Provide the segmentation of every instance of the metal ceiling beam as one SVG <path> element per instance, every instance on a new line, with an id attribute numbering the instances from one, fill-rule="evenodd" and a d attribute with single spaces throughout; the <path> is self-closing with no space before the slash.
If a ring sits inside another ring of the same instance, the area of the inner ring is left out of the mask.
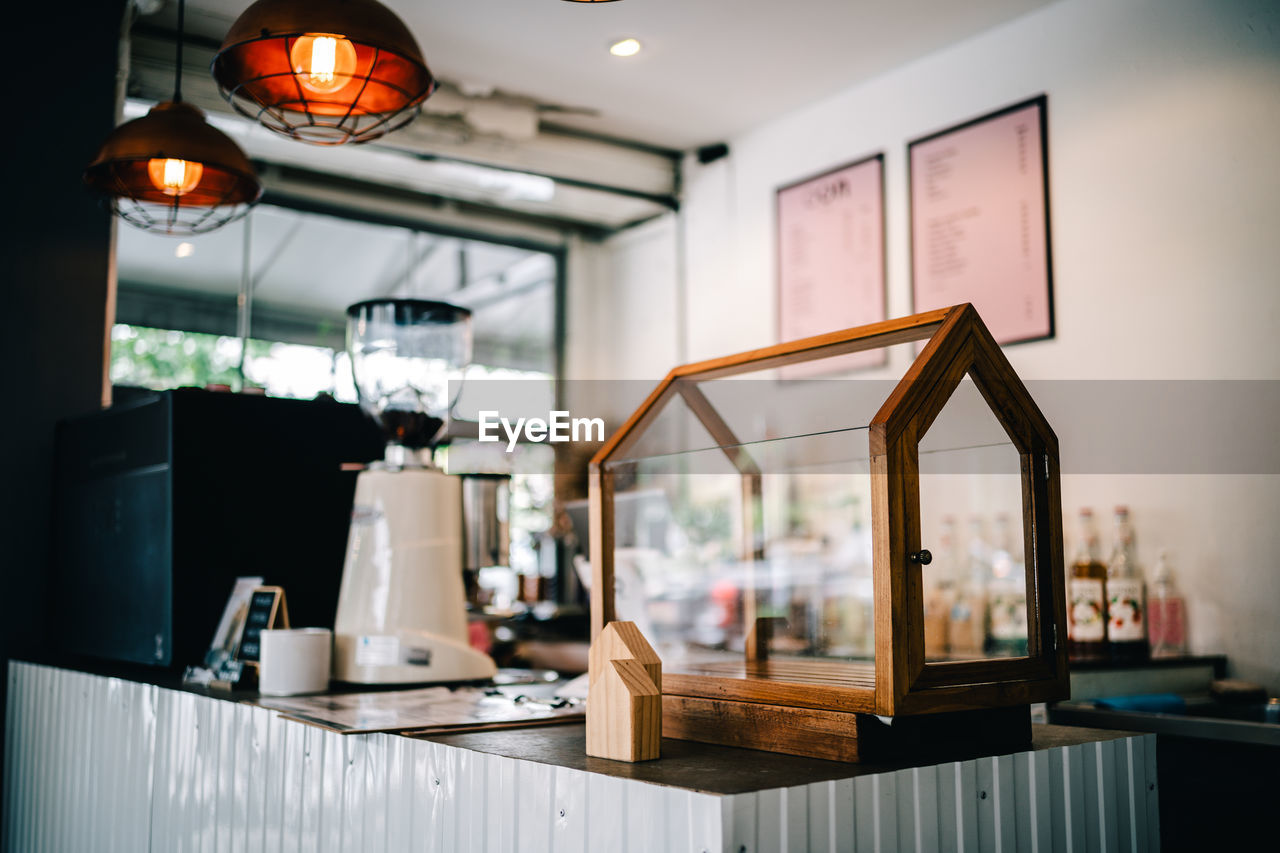
<path id="1" fill-rule="evenodd" d="M 588 239 L 604 239 L 615 230 L 576 221 L 522 213 L 405 189 L 372 184 L 366 181 L 275 164 L 255 162 L 264 187 L 263 202 L 314 212 L 427 231 L 437 234 L 480 240 L 544 251 L 565 246 L 567 235 L 577 233 Z"/>

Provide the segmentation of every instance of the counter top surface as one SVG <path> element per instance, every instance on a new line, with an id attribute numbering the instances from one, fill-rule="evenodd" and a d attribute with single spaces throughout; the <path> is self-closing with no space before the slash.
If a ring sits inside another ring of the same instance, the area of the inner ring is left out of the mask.
<path id="1" fill-rule="evenodd" d="M 985 757 L 999 753 L 960 749 L 895 763 L 848 763 L 663 738 L 661 758 L 654 761 L 630 763 L 590 757 L 585 754 L 585 724 L 569 724 L 531 729 L 415 736 L 450 746 L 616 777 L 714 794 L 725 795 L 796 786 L 876 774 L 920 766 Z M 1118 739 L 1129 736 L 1127 732 L 1077 727 L 1035 724 L 1031 751 Z"/>
<path id="2" fill-rule="evenodd" d="M 633 764 L 586 756 L 584 723 L 437 735 L 402 735 L 468 750 L 637 781 L 714 794 L 727 795 L 831 781 L 953 761 L 960 761 L 1009 753 L 977 749 L 959 742 L 955 749 L 897 762 L 848 763 L 663 738 L 661 759 Z M 47 657 L 29 662 L 158 686 L 232 702 L 256 699 L 258 695 L 251 691 L 224 692 L 183 684 L 179 674 L 167 671 L 101 661 Z M 1034 724 L 1031 751 L 1125 738 L 1131 733 L 1117 730 Z M 354 693 L 350 686 L 330 693 Z"/>
<path id="3" fill-rule="evenodd" d="M 55 667 L 99 676 L 116 678 L 233 702 L 255 701 L 260 698 L 280 698 L 261 694 L 251 689 L 236 689 L 231 691 L 184 683 L 181 673 L 170 669 L 49 652 L 45 654 L 33 654 L 14 659 L 34 664 Z M 330 690 L 313 695 L 345 695 L 354 693 L 402 690 L 440 685 L 422 684 L 359 685 L 355 684 L 337 684 Z M 487 681 L 476 681 L 467 684 L 482 685 Z"/>

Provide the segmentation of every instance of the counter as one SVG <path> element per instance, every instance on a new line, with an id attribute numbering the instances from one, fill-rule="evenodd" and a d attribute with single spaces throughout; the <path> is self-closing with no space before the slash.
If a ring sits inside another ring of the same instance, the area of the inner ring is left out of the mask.
<path id="1" fill-rule="evenodd" d="M 1192 699 L 1181 713 L 1107 710 L 1085 700 L 1060 703 L 1048 710 L 1048 718 L 1055 723 L 1156 733 L 1161 801 L 1161 827 L 1167 850 L 1203 851 L 1221 848 L 1225 838 L 1266 837 L 1274 832 L 1275 768 L 1280 765 L 1280 725 L 1268 721 L 1270 708 L 1263 704 L 1237 705 Z"/>
<path id="2" fill-rule="evenodd" d="M 664 739 L 661 761 L 631 765 L 586 757 L 582 725 L 418 738 L 381 734 L 343 736 L 280 718 L 272 711 L 179 687 L 40 664 L 11 662 L 6 740 L 4 848 L 9 851 L 462 851 L 711 851 L 1080 849 L 1159 850 L 1154 736 L 1036 725 L 1032 748 L 1020 753 L 890 765 L 846 764 Z"/>

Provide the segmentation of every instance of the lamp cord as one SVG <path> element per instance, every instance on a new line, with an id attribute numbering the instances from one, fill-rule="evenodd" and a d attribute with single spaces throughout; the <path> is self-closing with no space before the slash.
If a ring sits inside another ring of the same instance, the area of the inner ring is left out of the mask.
<path id="1" fill-rule="evenodd" d="M 176 64 L 174 96 L 173 100 L 176 104 L 182 101 L 181 89 L 184 33 L 184 22 L 185 0 L 179 0 L 177 25 L 178 33 L 176 43 Z"/>

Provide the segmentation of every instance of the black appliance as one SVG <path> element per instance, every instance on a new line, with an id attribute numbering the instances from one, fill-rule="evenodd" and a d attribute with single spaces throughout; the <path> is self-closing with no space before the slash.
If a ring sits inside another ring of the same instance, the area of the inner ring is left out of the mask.
<path id="1" fill-rule="evenodd" d="M 94 414 L 60 422 L 57 437 L 53 634 L 67 652 L 177 669 L 203 661 L 236 576 L 261 576 L 266 584 L 284 586 L 292 625 L 333 627 L 356 475 L 340 469 L 343 463 L 365 463 L 382 457 L 383 441 L 376 426 L 356 406 L 328 401 L 301 401 L 180 388 L 147 396 Z"/>

